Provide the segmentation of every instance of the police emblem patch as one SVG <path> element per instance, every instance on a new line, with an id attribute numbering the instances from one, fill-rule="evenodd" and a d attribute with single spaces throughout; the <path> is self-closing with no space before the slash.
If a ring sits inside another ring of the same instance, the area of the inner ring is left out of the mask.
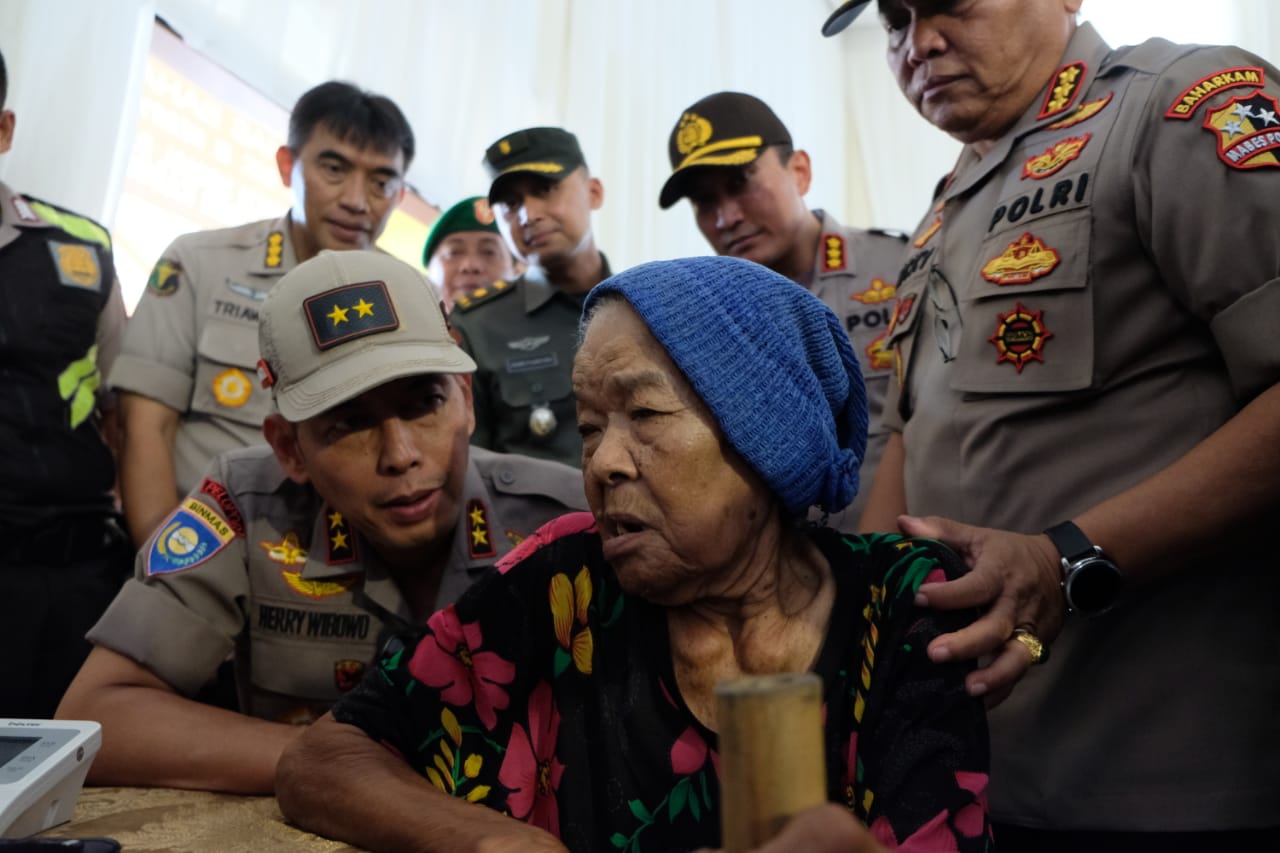
<path id="1" fill-rule="evenodd" d="M 179 284 L 179 276 L 182 271 L 181 265 L 177 262 L 161 258 L 154 267 L 147 282 L 147 289 L 160 296 L 170 296 L 177 292 Z"/>
<path id="2" fill-rule="evenodd" d="M 300 546 L 298 535 L 293 532 L 288 532 L 280 542 L 260 541 L 259 545 L 266 553 L 268 559 L 274 562 L 290 566 L 296 566 L 305 565 L 308 555 L 306 550 Z"/>
<path id="3" fill-rule="evenodd" d="M 280 267 L 283 261 L 284 234 L 280 231 L 273 231 L 268 235 L 264 260 L 264 266 L 272 269 Z"/>
<path id="4" fill-rule="evenodd" d="M 824 234 L 821 238 L 824 250 L 822 268 L 824 272 L 831 272 L 840 271 L 846 269 L 845 242 L 844 238 L 837 234 Z"/>
<path id="5" fill-rule="evenodd" d="M 365 664 L 359 660 L 349 659 L 335 661 L 334 669 L 335 687 L 340 693 L 345 693 L 357 686 L 363 675 L 365 668 Z"/>
<path id="6" fill-rule="evenodd" d="M 1280 167 L 1280 159 L 1275 152 L 1280 151 L 1280 105 L 1275 98 L 1259 90 L 1232 98 L 1224 104 L 1206 114 L 1202 127 L 1214 134 L 1217 139 L 1218 156 L 1227 166 L 1242 170 L 1269 167 Z"/>
<path id="7" fill-rule="evenodd" d="M 235 535 L 230 525 L 211 508 L 198 499 L 188 498 L 160 527 L 152 542 L 146 561 L 146 576 L 180 572 L 193 568 L 208 560 L 233 540 Z"/>
<path id="8" fill-rule="evenodd" d="M 1041 154 L 1029 158 L 1023 165 L 1022 179 L 1030 178 L 1040 180 L 1056 174 L 1072 161 L 1079 157 L 1093 135 L 1086 133 L 1081 136 L 1068 138 L 1057 141 Z"/>
<path id="9" fill-rule="evenodd" d="M 894 299 L 896 295 L 896 286 L 890 284 L 880 278 L 874 278 L 869 289 L 850 295 L 850 299 L 865 305 L 878 304 Z"/>
<path id="10" fill-rule="evenodd" d="M 887 331 L 891 332 L 900 324 L 905 321 L 907 317 L 910 313 L 915 301 L 914 297 L 909 296 L 904 299 L 899 299 L 895 307 L 894 313 Z"/>
<path id="11" fill-rule="evenodd" d="M 1093 117 L 1103 110 L 1112 100 L 1114 93 L 1109 93 L 1101 98 L 1081 104 L 1068 116 L 1046 127 L 1047 130 L 1055 130 L 1064 129 L 1081 123 Z"/>
<path id="12" fill-rule="evenodd" d="M 984 279 L 1000 286 L 1026 284 L 1049 273 L 1060 263 L 1060 256 L 1056 250 L 1048 247 L 1038 238 L 1029 233 L 1024 233 L 1021 237 L 1010 244 L 1003 253 L 988 261 L 981 271 Z"/>
<path id="13" fill-rule="evenodd" d="M 327 563 L 333 565 L 350 563 L 356 561 L 356 553 L 355 546 L 350 529 L 343 515 L 335 509 L 327 513 L 328 530 L 327 537 Z"/>
<path id="14" fill-rule="evenodd" d="M 486 558 L 496 556 L 496 551 L 492 539 L 486 504 L 481 499 L 471 499 L 468 503 L 466 508 L 469 537 L 468 541 L 469 555 L 471 559 Z"/>
<path id="15" fill-rule="evenodd" d="M 398 317 L 384 282 L 373 281 L 342 286 L 310 297 L 303 302 L 315 344 L 322 352 L 346 342 L 370 335 L 397 329 L 399 325 Z"/>
<path id="16" fill-rule="evenodd" d="M 1164 115 L 1168 119 L 1186 120 L 1191 118 L 1205 100 L 1215 93 L 1232 88 L 1247 86 L 1262 88 L 1265 84 L 1264 71 L 1260 67 L 1242 66 L 1217 71 L 1198 80 L 1184 90 L 1173 102 Z"/>
<path id="17" fill-rule="evenodd" d="M 679 153 L 683 155 L 687 155 L 705 145 L 710 139 L 713 134 L 712 124 L 706 119 L 692 112 L 682 114 L 676 134 L 676 146 Z"/>
<path id="18" fill-rule="evenodd" d="M 1030 311 L 1019 303 L 1012 312 L 997 315 L 997 327 L 995 333 L 988 339 L 997 349 L 997 363 L 1006 362 L 1012 363 L 1019 374 L 1029 361 L 1043 361 L 1043 350 L 1045 342 L 1054 335 L 1044 327 L 1041 311 Z"/>
<path id="19" fill-rule="evenodd" d="M 1037 117 L 1038 121 L 1061 113 L 1070 107 L 1082 89 L 1082 85 L 1087 67 L 1085 63 L 1077 61 L 1068 64 L 1059 69 L 1047 94 Z"/>
<path id="20" fill-rule="evenodd" d="M 216 375 L 212 381 L 212 390 L 216 400 L 222 405 L 234 408 L 242 407 L 249 399 L 252 388 L 252 383 L 244 372 L 237 368 L 229 368 Z"/>
<path id="21" fill-rule="evenodd" d="M 99 291 L 101 286 L 101 271 L 96 252 L 91 248 L 82 244 L 48 241 L 48 246 L 58 273 L 60 283 L 66 286 Z"/>

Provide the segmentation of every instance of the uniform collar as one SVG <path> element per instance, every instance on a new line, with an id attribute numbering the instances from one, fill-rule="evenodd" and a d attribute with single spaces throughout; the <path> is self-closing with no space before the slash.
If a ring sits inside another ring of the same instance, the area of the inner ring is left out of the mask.
<path id="1" fill-rule="evenodd" d="M 292 238 L 290 213 L 286 212 L 283 216 L 272 222 L 260 240 L 250 247 L 251 254 L 247 268 L 248 272 L 253 275 L 272 276 L 281 275 L 296 266 L 298 262 Z"/>
<path id="2" fill-rule="evenodd" d="M 939 200 L 947 200 L 964 192 L 983 180 L 1005 160 L 1017 142 L 1024 136 L 1065 118 L 1088 98 L 1090 87 L 1112 50 L 1090 23 L 1084 22 L 1077 26 L 1062 57 L 1049 81 L 1009 132 L 1004 135 L 986 156 L 979 158 L 970 145 L 962 149 L 954 174 L 955 178 Z"/>
<path id="3" fill-rule="evenodd" d="M 530 267 L 518 280 L 517 285 L 523 296 L 525 314 L 531 314 L 558 295 L 573 300 L 580 308 L 586 293 L 575 295 L 564 293 L 557 285 L 546 276 L 546 271 L 539 267 Z M 600 254 L 603 270 L 602 280 L 612 275 L 606 255 L 601 251 Z"/>

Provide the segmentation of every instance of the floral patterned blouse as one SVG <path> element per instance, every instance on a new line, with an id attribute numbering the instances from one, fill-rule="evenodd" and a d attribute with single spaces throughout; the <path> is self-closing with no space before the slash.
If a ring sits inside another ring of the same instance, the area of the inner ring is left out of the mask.
<path id="1" fill-rule="evenodd" d="M 398 752 L 436 787 L 454 796 L 488 806 L 556 834 L 573 851 L 673 851 L 720 845 L 717 738 L 689 712 L 676 688 L 664 609 L 621 591 L 589 513 L 558 518 L 533 535 L 457 603 L 435 614 L 415 645 L 392 641 L 360 686 L 335 704 L 333 714 Z M 912 604 L 917 586 L 961 572 L 960 560 L 935 542 L 882 535 L 852 537 L 821 528 L 811 533 L 833 568 L 838 588 L 829 631 L 814 669 L 823 678 L 828 799 L 846 804 L 887 846 L 913 851 L 980 851 L 990 849 L 986 799 L 988 747 L 984 708 L 962 689 L 968 664 L 933 664 L 923 652 L 930 639 L 967 623 L 972 614 L 925 610 Z"/>

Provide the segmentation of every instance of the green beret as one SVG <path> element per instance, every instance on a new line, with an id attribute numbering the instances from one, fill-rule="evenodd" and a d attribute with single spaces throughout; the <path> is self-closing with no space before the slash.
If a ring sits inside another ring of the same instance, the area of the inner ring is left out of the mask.
<path id="1" fill-rule="evenodd" d="M 422 260 L 424 266 L 428 266 L 434 253 L 444 239 L 453 233 L 475 231 L 499 233 L 493 213 L 487 200 L 480 196 L 473 196 L 458 202 L 442 214 L 433 225 L 429 233 L 424 246 Z"/>

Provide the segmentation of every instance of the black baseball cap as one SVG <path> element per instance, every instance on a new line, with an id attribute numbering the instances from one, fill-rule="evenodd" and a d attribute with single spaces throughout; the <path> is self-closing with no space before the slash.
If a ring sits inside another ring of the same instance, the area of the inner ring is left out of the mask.
<path id="1" fill-rule="evenodd" d="M 673 171 L 661 190 L 659 204 L 664 210 L 686 195 L 687 170 L 698 167 L 740 167 L 755 161 L 768 145 L 793 144 L 789 132 L 769 106 L 754 96 L 738 92 L 719 92 L 703 98 L 686 109 L 672 130 L 669 139 L 669 155 Z"/>
<path id="2" fill-rule="evenodd" d="M 861 13 L 870 4 L 871 0 L 848 0 L 838 7 L 827 19 L 823 25 L 821 31 L 823 36 L 830 37 L 840 33 L 850 25 Z"/>
<path id="3" fill-rule="evenodd" d="M 493 204 L 499 187 L 507 176 L 523 173 L 537 174 L 558 182 L 586 163 L 577 138 L 571 133 L 559 127 L 535 127 L 514 132 L 503 137 L 486 150 L 483 163 L 491 178 L 488 199 Z"/>

